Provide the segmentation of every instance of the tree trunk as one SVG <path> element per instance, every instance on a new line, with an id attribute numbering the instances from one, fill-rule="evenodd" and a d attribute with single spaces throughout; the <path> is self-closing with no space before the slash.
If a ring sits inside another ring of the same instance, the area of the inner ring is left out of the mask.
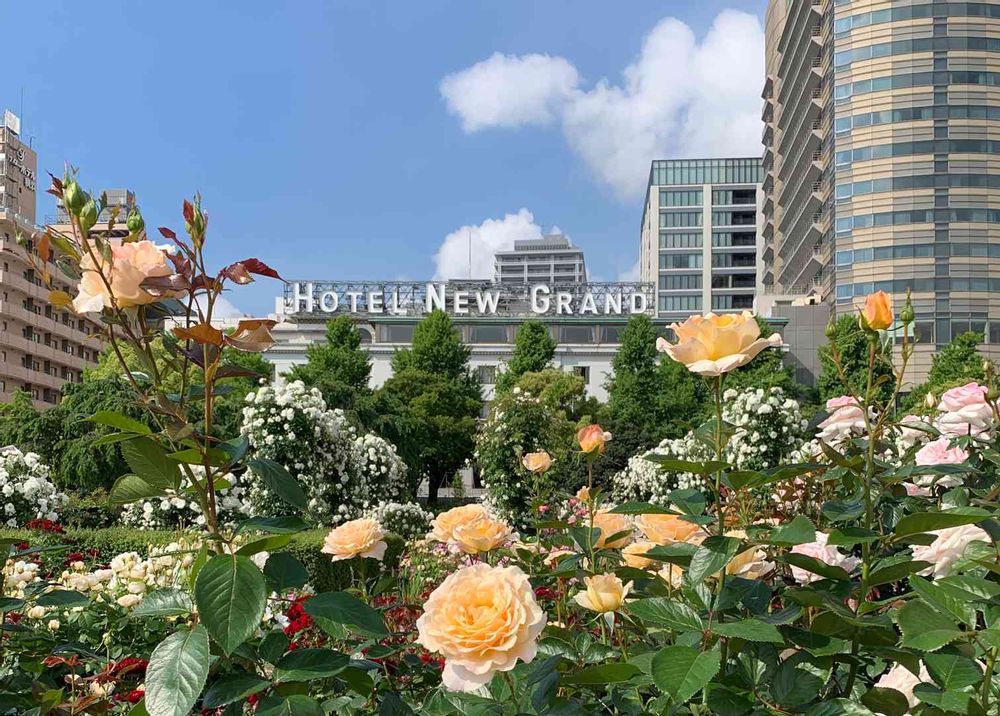
<path id="1" fill-rule="evenodd" d="M 436 505 L 438 502 L 438 495 L 441 483 L 440 477 L 428 477 L 428 505 Z"/>

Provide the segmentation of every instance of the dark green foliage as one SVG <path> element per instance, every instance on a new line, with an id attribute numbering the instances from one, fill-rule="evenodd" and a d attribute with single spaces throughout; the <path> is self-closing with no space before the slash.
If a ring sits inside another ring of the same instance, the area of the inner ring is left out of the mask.
<path id="1" fill-rule="evenodd" d="M 859 327 L 857 316 L 845 313 L 836 320 L 833 342 L 837 345 L 847 385 L 843 381 L 833 360 L 830 344 L 824 344 L 819 349 L 821 372 L 818 382 L 819 398 L 823 401 L 851 392 L 856 395 L 864 392 L 866 385 L 870 343 L 866 333 Z M 887 376 L 891 379 L 883 383 L 877 392 L 876 398 L 883 402 L 891 398 L 893 389 L 892 370 L 889 361 L 891 357 L 891 347 L 883 345 L 878 349 L 882 355 L 876 357 L 874 374 L 876 379 L 882 376 Z"/>
<path id="2" fill-rule="evenodd" d="M 242 418 L 242 412 L 247 394 L 259 387 L 261 379 L 269 383 L 273 377 L 273 366 L 259 353 L 238 351 L 231 348 L 224 348 L 221 363 L 254 372 L 256 376 L 244 376 L 225 379 L 220 382 L 229 392 L 214 399 L 215 411 L 213 418 L 214 433 L 225 440 L 238 436 Z"/>
<path id="3" fill-rule="evenodd" d="M 480 384 L 468 367 L 469 348 L 463 344 L 449 316 L 441 311 L 433 311 L 415 327 L 412 348 L 398 351 L 393 358 L 393 375 L 377 393 L 376 400 L 377 411 L 383 418 L 378 432 L 396 445 L 416 482 L 427 479 L 429 502 L 436 502 L 438 489 L 448 482 L 472 455 L 476 425 L 482 401 Z"/>
<path id="4" fill-rule="evenodd" d="M 956 337 L 932 357 L 932 363 L 926 382 L 913 388 L 903 404 L 904 409 L 909 410 L 919 406 L 929 392 L 938 397 L 948 389 L 972 382 L 984 382 L 983 357 L 978 351 L 978 347 L 983 341 L 983 334 L 969 331 Z"/>
<path id="5" fill-rule="evenodd" d="M 361 346 L 360 332 L 348 316 L 340 316 L 326 324 L 326 342 L 310 345 L 307 349 L 307 362 L 293 367 L 287 376 L 289 380 L 301 380 L 308 386 L 318 388 L 330 409 L 342 408 L 358 425 L 369 426 L 373 417 L 372 391 L 369 385 L 371 369 L 370 356 Z"/>
<path id="6" fill-rule="evenodd" d="M 586 395 L 586 383 L 582 377 L 556 368 L 548 368 L 540 371 L 524 373 L 516 382 L 516 387 L 537 398 L 547 405 L 560 411 L 574 425 L 584 419 L 588 422 L 598 422 L 606 407 L 595 399 Z"/>
<path id="7" fill-rule="evenodd" d="M 523 322 L 518 330 L 512 355 L 503 372 L 497 376 L 496 393 L 499 395 L 510 390 L 524 374 L 531 372 L 539 372 L 551 367 L 557 344 L 550 335 L 547 326 L 540 321 L 531 319 Z"/>
<path id="8" fill-rule="evenodd" d="M 781 388 L 788 397 L 797 398 L 802 397 L 805 389 L 794 381 L 793 370 L 784 364 L 779 348 L 767 348 L 755 357 L 750 363 L 726 375 L 725 388 L 740 391 L 761 388 L 766 390 L 775 387 Z M 760 329 L 760 338 L 767 338 L 776 331 L 762 318 L 755 317 Z"/>

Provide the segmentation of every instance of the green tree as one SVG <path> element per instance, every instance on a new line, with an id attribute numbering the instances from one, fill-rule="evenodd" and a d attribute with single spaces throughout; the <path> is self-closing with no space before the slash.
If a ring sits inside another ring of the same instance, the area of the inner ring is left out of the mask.
<path id="1" fill-rule="evenodd" d="M 440 487 L 448 482 L 472 455 L 477 422 L 482 403 L 480 383 L 468 367 L 470 349 L 463 344 L 450 318 L 442 311 L 432 311 L 416 326 L 411 348 L 398 351 L 393 358 L 393 375 L 378 392 L 376 403 L 378 411 L 387 417 L 380 429 L 384 437 L 394 443 L 417 480 L 427 479 L 429 502 L 436 503 Z"/>
<path id="2" fill-rule="evenodd" d="M 819 399 L 824 401 L 850 392 L 857 395 L 865 390 L 869 357 L 869 338 L 859 326 L 857 316 L 852 314 L 843 314 L 834 323 L 834 335 L 830 342 L 819 347 L 821 371 L 818 381 Z M 879 349 L 881 356 L 876 355 L 874 372 L 876 379 L 886 375 L 890 380 L 883 382 L 877 392 L 876 398 L 882 401 L 891 399 L 893 388 L 891 360 L 891 347 L 883 344 Z M 837 346 L 844 374 L 842 378 L 833 358 L 831 343 Z"/>
<path id="3" fill-rule="evenodd" d="M 360 426 L 369 426 L 373 419 L 372 390 L 370 386 L 371 363 L 368 351 L 362 348 L 360 332 L 348 316 L 340 316 L 326 324 L 326 341 L 310 345 L 307 349 L 307 363 L 295 366 L 288 374 L 288 380 L 300 380 L 308 386 L 319 388 L 329 408 L 341 408 Z"/>
<path id="4" fill-rule="evenodd" d="M 516 387 L 533 396 L 538 398 L 549 407 L 559 410 L 571 422 L 575 424 L 585 419 L 589 422 L 599 422 L 604 417 L 605 407 L 595 398 L 586 396 L 586 381 L 580 376 L 555 368 L 548 368 L 540 371 L 524 373 L 516 383 Z"/>
<path id="5" fill-rule="evenodd" d="M 23 391 L 17 391 L 13 395 L 10 403 L 0 404 L 0 447 L 12 445 L 24 451 L 37 453 L 45 463 L 52 467 L 56 446 L 61 436 L 62 425 L 60 420 L 54 420 L 48 414 L 51 410 L 40 411 L 35 407 L 30 393 Z"/>
<path id="6" fill-rule="evenodd" d="M 550 335 L 547 326 L 540 321 L 532 319 L 523 322 L 518 330 L 512 355 L 503 372 L 498 375 L 496 385 L 496 394 L 500 395 L 510 390 L 525 373 L 542 371 L 551 367 L 557 344 Z"/>
<path id="7" fill-rule="evenodd" d="M 767 348 L 755 357 L 750 363 L 726 375 L 725 388 L 740 391 L 760 388 L 765 390 L 775 387 L 781 388 L 787 396 L 797 398 L 802 396 L 806 391 L 805 387 L 795 382 L 793 369 L 785 364 L 779 348 Z M 759 316 L 755 319 L 758 324 L 761 338 L 767 338 L 775 332 L 768 322 Z"/>
<path id="8" fill-rule="evenodd" d="M 903 409 L 910 410 L 919 407 L 928 393 L 932 393 L 939 398 L 942 392 L 951 388 L 971 382 L 984 382 L 986 378 L 983 368 L 983 358 L 977 350 L 983 339 L 983 334 L 970 331 L 957 336 L 948 344 L 932 357 L 932 363 L 926 381 L 922 384 L 915 386 L 903 402 Z"/>

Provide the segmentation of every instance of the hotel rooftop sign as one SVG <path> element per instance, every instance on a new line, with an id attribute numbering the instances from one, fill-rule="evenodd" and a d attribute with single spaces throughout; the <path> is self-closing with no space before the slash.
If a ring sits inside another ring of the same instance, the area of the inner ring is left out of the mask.
<path id="1" fill-rule="evenodd" d="M 653 285 L 646 283 L 590 283 L 549 285 L 544 283 L 519 285 L 500 284 L 486 281 L 410 282 L 384 281 L 312 281 L 303 280 L 286 283 L 284 291 L 284 310 L 286 315 L 299 316 L 339 314 L 417 316 L 436 310 L 443 310 L 454 316 L 622 316 L 653 313 L 655 298 Z"/>

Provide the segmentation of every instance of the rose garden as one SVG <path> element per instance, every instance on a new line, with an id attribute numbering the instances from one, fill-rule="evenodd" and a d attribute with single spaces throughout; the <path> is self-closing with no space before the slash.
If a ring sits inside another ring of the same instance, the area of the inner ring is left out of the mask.
<path id="1" fill-rule="evenodd" d="M 975 338 L 961 337 L 937 355 L 927 383 L 914 387 L 906 371 L 916 341 L 914 309 L 874 293 L 860 310 L 830 323 L 818 393 L 794 384 L 778 353 L 782 338 L 750 315 L 696 316 L 668 328 L 637 316 L 624 331 L 606 406 L 584 396 L 581 380 L 551 367 L 552 342 L 539 323 L 525 322 L 487 418 L 480 420 L 481 390 L 446 314 L 433 312 L 417 327 L 412 348 L 395 354 L 393 377 L 379 390 L 369 389 L 369 363 L 349 320 L 332 321 L 327 343 L 310 349 L 309 362 L 275 383 L 260 355 L 273 344 L 270 320 L 244 320 L 231 332 L 215 328 L 212 313 L 221 294 L 255 280 L 280 281 L 279 269 L 253 257 L 207 266 L 208 216 L 198 199 L 183 202 L 183 232 L 148 229 L 137 208 L 119 219 L 129 236 L 114 240 L 95 220 L 104 207 L 69 175 L 52 185 L 71 217 L 73 233 L 35 237 L 39 276 L 58 270 L 76 286 L 75 294 L 52 290 L 50 302 L 100 321 L 101 363 L 50 412 L 17 399 L 0 413 L 0 478 L 4 511 L 0 657 L 0 713 L 51 714 L 603 714 L 987 714 L 1000 712 L 1000 571 L 995 514 L 1000 488 L 1000 376 L 975 355 Z M 483 499 L 437 498 L 459 470 L 475 464 L 485 489 Z"/>

